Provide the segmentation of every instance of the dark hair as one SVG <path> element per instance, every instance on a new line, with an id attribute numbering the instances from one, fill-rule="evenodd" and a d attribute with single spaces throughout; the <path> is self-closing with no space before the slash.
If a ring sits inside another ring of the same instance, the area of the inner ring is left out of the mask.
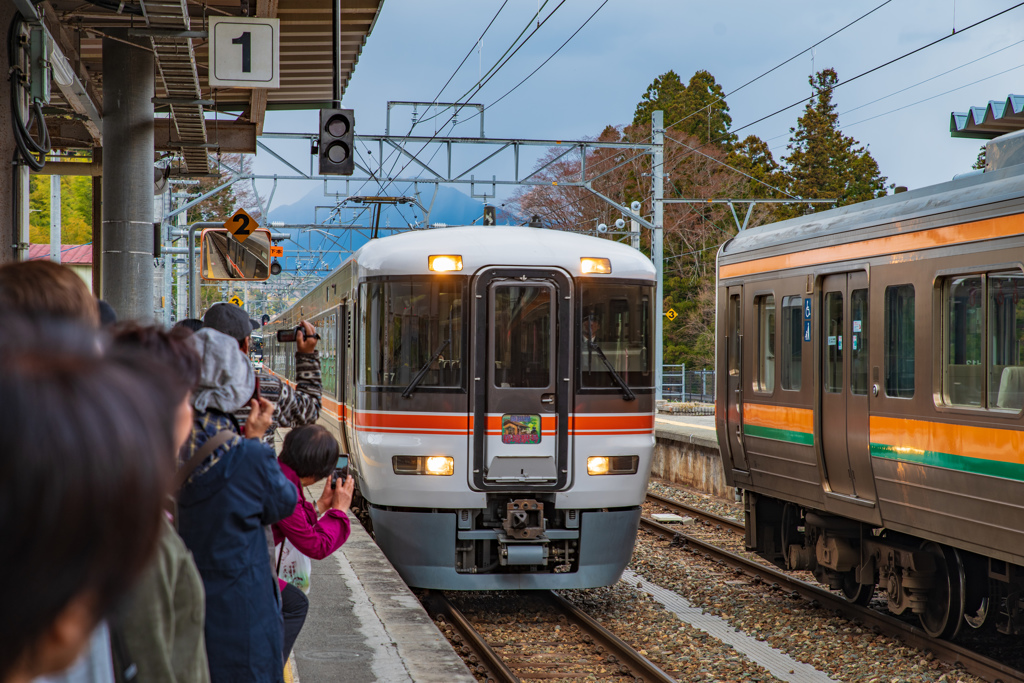
<path id="1" fill-rule="evenodd" d="M 154 552 L 171 475 L 174 413 L 167 387 L 168 370 L 138 354 L 101 356 L 95 331 L 78 326 L 71 335 L 66 327 L 6 318 L 0 348 L 0 545 L 6 560 L 0 564 L 0 585 L 17 587 L 4 595 L 4 618 L 0 620 L 0 680 L 4 680 L 21 661 L 31 661 L 43 635 L 73 599 L 88 597 L 99 620 L 131 586 Z"/>
<path id="2" fill-rule="evenodd" d="M 202 320 L 194 318 L 186 318 L 176 323 L 172 329 L 186 329 L 195 332 L 203 328 L 203 324 Z"/>
<path id="3" fill-rule="evenodd" d="M 125 322 L 112 327 L 113 349 L 132 350 L 150 354 L 154 359 L 167 365 L 183 387 L 179 399 L 183 398 L 184 392 L 195 388 L 199 382 L 201 362 L 199 355 L 189 338 L 193 334 L 184 328 L 173 328 L 167 331 L 158 325 L 143 326 L 135 322 Z"/>
<path id="4" fill-rule="evenodd" d="M 97 302 L 82 279 L 69 268 L 49 261 L 38 261 L 15 262 L 0 266 L 0 306 L 14 310 L 31 317 L 62 317 L 76 320 L 93 328 L 98 327 L 100 316 Z"/>
<path id="5" fill-rule="evenodd" d="M 319 425 L 305 425 L 291 430 L 285 437 L 279 460 L 292 468 L 300 478 L 311 477 L 320 480 L 330 475 L 337 465 L 340 449 L 337 441 L 326 428 Z"/>

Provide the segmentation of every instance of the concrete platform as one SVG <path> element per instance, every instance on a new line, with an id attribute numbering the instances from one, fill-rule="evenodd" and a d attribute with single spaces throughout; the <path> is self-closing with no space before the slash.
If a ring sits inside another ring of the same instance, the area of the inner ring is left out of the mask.
<path id="1" fill-rule="evenodd" d="M 357 522 L 348 541 L 333 556 L 312 563 L 309 614 L 293 650 L 294 665 L 293 680 L 305 683 L 474 683 L 475 679 L 365 530 Z"/>

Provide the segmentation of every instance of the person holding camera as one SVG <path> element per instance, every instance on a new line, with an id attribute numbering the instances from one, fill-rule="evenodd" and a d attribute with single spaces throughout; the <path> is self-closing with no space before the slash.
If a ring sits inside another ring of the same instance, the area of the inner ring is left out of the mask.
<path id="1" fill-rule="evenodd" d="M 333 554 L 350 537 L 351 525 L 347 512 L 353 496 L 354 480 L 345 470 L 336 470 L 340 451 L 337 440 L 322 426 L 310 425 L 291 430 L 285 438 L 279 462 L 282 473 L 297 489 L 298 501 L 292 514 L 272 526 L 275 546 L 280 545 L 278 558 L 282 552 L 285 538 L 300 552 L 310 558 L 320 560 Z M 286 661 L 303 624 L 308 608 L 308 600 L 298 588 L 279 579 L 281 583 L 285 634 L 283 656 Z M 315 505 L 307 500 L 303 489 L 327 478 L 332 477 Z"/>
<path id="2" fill-rule="evenodd" d="M 274 446 L 274 433 L 278 427 L 297 427 L 316 423 L 320 413 L 322 388 L 320 361 L 316 349 L 318 337 L 309 321 L 302 321 L 295 338 L 296 349 L 295 356 L 296 384 L 294 389 L 266 370 L 261 368 L 257 373 L 260 395 L 275 405 L 270 426 L 262 436 L 262 440 L 269 445 Z M 253 323 L 244 310 L 232 304 L 220 302 L 213 305 L 206 313 L 203 319 L 203 327 L 216 330 L 237 340 L 241 352 L 248 360 Z M 234 414 L 239 423 L 244 423 L 248 417 L 249 408 L 246 404 Z"/>

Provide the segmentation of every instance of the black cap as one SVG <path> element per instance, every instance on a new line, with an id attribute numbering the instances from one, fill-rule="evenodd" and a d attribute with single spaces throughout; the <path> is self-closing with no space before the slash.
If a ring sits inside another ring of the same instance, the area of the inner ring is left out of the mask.
<path id="1" fill-rule="evenodd" d="M 206 313 L 203 319 L 203 327 L 208 327 L 241 341 L 249 337 L 254 329 L 251 320 L 243 309 L 232 304 L 220 302 L 213 305 Z"/>

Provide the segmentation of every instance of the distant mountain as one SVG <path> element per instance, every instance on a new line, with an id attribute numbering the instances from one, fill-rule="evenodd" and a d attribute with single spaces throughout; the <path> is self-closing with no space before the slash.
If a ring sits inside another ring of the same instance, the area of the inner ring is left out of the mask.
<path id="1" fill-rule="evenodd" d="M 323 231 L 275 227 L 274 232 L 289 232 L 294 242 L 284 244 L 287 256 L 281 262 L 285 271 L 294 271 L 296 258 L 287 252 L 305 248 L 314 251 L 354 251 L 367 241 L 366 231 L 331 229 L 331 226 L 358 225 L 367 228 L 372 225 L 373 213 L 362 204 L 347 203 L 329 223 L 330 211 L 322 208 L 317 212 L 316 207 L 334 206 L 336 198 L 324 196 L 322 184 L 317 184 L 302 197 L 291 203 L 276 206 L 269 213 L 270 222 L 282 222 L 286 225 L 324 225 Z M 418 199 L 430 213 L 429 224 L 462 225 L 479 223 L 483 213 L 483 202 L 473 198 L 452 187 L 439 186 L 436 196 L 425 188 Z M 405 227 L 412 221 L 424 228 L 425 212 L 415 205 L 406 204 L 399 206 L 384 206 L 380 217 L 381 237 L 392 233 L 384 228 Z M 326 272 L 335 268 L 348 256 L 344 253 L 324 253 L 323 264 L 319 267 Z M 412 188 L 389 187 L 379 193 L 394 196 L 412 195 Z M 298 260 L 302 270 L 309 268 L 310 254 L 299 253 Z M 509 223 L 509 217 L 499 209 L 497 219 L 499 224 Z"/>

